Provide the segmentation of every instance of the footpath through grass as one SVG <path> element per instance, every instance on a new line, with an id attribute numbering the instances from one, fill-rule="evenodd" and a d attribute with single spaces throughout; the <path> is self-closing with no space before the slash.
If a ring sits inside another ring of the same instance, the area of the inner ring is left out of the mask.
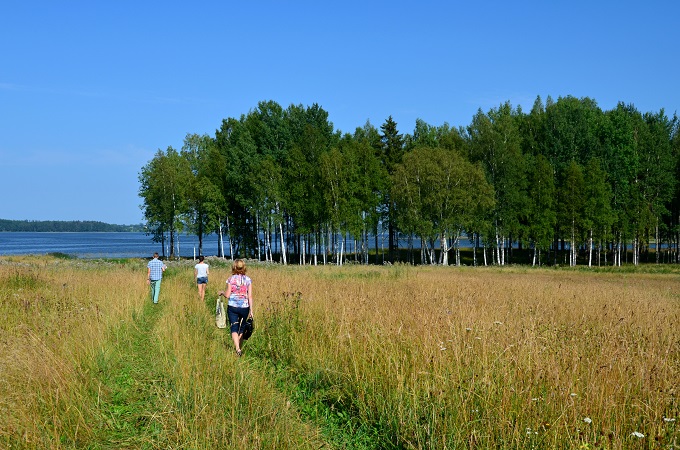
<path id="1" fill-rule="evenodd" d="M 329 447 L 315 426 L 304 420 L 288 398 L 262 370 L 258 369 L 253 358 L 236 358 L 228 331 L 216 329 L 214 322 L 214 294 L 209 294 L 205 303 L 198 302 L 192 268 L 188 264 L 171 262 L 165 275 L 159 305 L 151 304 L 144 280 L 146 261 L 83 261 L 49 257 L 0 258 L 0 312 L 4 319 L 0 324 L 0 448 L 28 449 L 317 449 Z M 226 270 L 215 264 L 216 279 L 226 279 Z"/>
<path id="2" fill-rule="evenodd" d="M 163 424 L 158 420 L 162 413 L 163 397 L 170 390 L 168 374 L 162 372 L 164 366 L 159 363 L 160 352 L 157 344 L 153 338 L 152 332 L 165 305 L 146 302 L 140 314 L 134 313 L 132 321 L 121 324 L 119 328 L 111 332 L 117 343 L 114 349 L 99 354 L 96 361 L 97 375 L 99 382 L 97 397 L 97 408 L 100 412 L 102 422 L 97 428 L 99 432 L 91 447 L 116 449 L 125 448 L 158 448 L 165 439 Z"/>

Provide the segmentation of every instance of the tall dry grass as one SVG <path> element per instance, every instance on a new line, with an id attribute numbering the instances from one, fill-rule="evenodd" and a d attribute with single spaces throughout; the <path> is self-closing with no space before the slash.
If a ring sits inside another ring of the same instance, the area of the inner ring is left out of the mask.
<path id="1" fill-rule="evenodd" d="M 482 448 L 672 448 L 680 446 L 678 393 L 680 366 L 680 281 L 676 273 L 665 274 L 485 268 L 421 267 L 312 267 L 251 265 L 249 272 L 254 281 L 256 330 L 240 359 L 234 356 L 229 334 L 214 327 L 214 297 L 229 273 L 227 266 L 213 260 L 206 303 L 198 302 L 191 262 L 171 263 L 163 282 L 160 306 L 151 307 L 145 282 L 145 260 L 117 263 L 26 257 L 0 258 L 0 371 L 0 447 L 25 448 Z"/>
<path id="2" fill-rule="evenodd" d="M 0 437 L 0 443 L 20 448 L 57 448 L 64 442 L 87 442 L 94 438 L 97 421 L 96 406 L 90 402 L 93 381 L 90 364 L 97 354 L 116 344 L 107 340 L 108 331 L 118 322 L 126 320 L 140 303 L 145 291 L 141 283 L 130 282 L 135 278 L 134 267 L 103 263 L 93 265 L 83 261 L 72 261 L 49 257 L 8 257 L 0 260 L 0 314 L 3 318 L 0 327 Z"/>
<path id="3" fill-rule="evenodd" d="M 273 359 L 284 358 L 303 388 L 311 386 L 324 397 L 319 402 L 347 412 L 360 423 L 369 424 L 382 445 L 395 448 L 572 448 L 582 446 L 621 448 L 680 445 L 678 394 L 680 375 L 680 282 L 677 275 L 597 273 L 549 270 L 421 267 L 349 267 L 336 267 L 259 270 L 254 274 L 257 291 L 277 316 L 289 315 L 291 321 L 303 321 L 302 327 L 284 327 L 289 335 L 284 348 L 267 355 Z M 298 293 L 299 307 L 291 304 L 291 293 Z M 272 332 L 268 340 L 287 339 Z M 261 345 L 264 352 L 274 344 L 267 342 Z"/>
<path id="4" fill-rule="evenodd" d="M 0 448 L 193 448 L 322 448 L 323 444 L 313 426 L 303 423 L 288 401 L 263 376 L 235 357 L 225 334 L 217 332 L 210 307 L 198 303 L 190 266 L 186 263 L 171 263 L 163 282 L 160 305 L 151 305 L 146 284 L 146 261 L 109 262 L 58 259 L 49 257 L 0 257 L 0 313 L 5 319 L 0 326 Z"/>

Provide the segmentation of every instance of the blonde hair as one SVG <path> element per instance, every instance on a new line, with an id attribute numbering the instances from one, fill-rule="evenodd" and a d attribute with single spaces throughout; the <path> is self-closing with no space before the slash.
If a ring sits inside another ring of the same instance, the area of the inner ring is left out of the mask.
<path id="1" fill-rule="evenodd" d="M 241 259 L 238 259 L 233 262 L 232 267 L 232 274 L 234 274 L 245 275 L 247 270 L 245 261 Z"/>

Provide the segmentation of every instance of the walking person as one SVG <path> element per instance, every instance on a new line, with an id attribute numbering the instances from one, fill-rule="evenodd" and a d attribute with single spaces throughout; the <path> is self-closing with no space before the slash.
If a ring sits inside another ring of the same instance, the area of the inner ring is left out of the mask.
<path id="1" fill-rule="evenodd" d="M 248 317 L 253 317 L 252 280 L 246 274 L 247 271 L 245 261 L 238 259 L 232 264 L 232 275 L 226 280 L 226 290 L 218 292 L 218 295 L 226 297 L 228 300 L 227 312 L 229 320 L 231 334 L 237 355 L 241 357 L 242 351 L 241 347 L 243 340 L 243 325 Z"/>
<path id="2" fill-rule="evenodd" d="M 161 282 L 163 273 L 168 267 L 163 262 L 158 259 L 159 256 L 157 252 L 155 252 L 152 260 L 147 264 L 148 271 L 147 278 L 147 282 L 150 286 L 152 300 L 154 304 L 157 304 L 159 298 Z"/>
<path id="3" fill-rule="evenodd" d="M 208 282 L 209 270 L 209 265 L 204 262 L 204 256 L 200 255 L 199 258 L 199 263 L 195 265 L 194 269 L 194 273 L 198 288 L 198 292 L 199 296 L 201 302 L 204 302 L 205 290 Z"/>

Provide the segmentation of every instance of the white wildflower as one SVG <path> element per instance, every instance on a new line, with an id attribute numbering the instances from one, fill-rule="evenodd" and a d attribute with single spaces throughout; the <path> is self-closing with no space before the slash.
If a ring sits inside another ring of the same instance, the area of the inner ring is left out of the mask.
<path id="1" fill-rule="evenodd" d="M 592 423 L 592 419 L 588 417 L 585 417 L 583 420 L 583 422 L 588 423 L 588 424 Z"/>
<path id="2" fill-rule="evenodd" d="M 670 423 L 671 422 L 675 422 L 676 419 L 674 418 L 667 418 L 665 417 L 663 418 L 664 422 Z"/>
<path id="3" fill-rule="evenodd" d="M 644 438 L 645 436 L 644 434 L 637 431 L 636 431 L 632 433 L 631 436 L 639 438 Z"/>

